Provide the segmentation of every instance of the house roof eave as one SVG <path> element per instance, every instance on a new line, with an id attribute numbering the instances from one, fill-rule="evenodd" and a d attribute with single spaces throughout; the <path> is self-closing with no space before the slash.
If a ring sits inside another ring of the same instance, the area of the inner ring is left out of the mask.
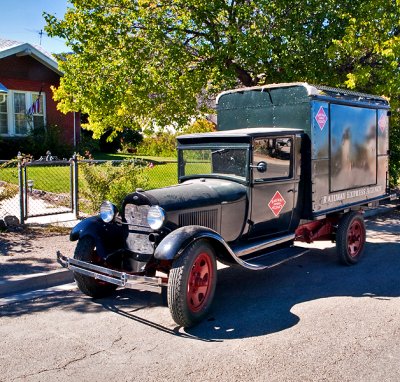
<path id="1" fill-rule="evenodd" d="M 31 56 L 42 64 L 58 74 L 58 75 L 62 76 L 63 74 L 58 68 L 58 63 L 43 53 L 32 45 L 28 43 L 24 43 L 19 45 L 13 46 L 7 49 L 0 51 L 0 59 L 8 57 L 13 55 L 22 56 Z"/>

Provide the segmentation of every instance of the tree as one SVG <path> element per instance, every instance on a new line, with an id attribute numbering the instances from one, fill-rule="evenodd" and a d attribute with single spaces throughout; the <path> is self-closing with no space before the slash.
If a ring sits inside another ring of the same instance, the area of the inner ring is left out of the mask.
<path id="1" fill-rule="evenodd" d="M 361 2 L 357 8 L 355 14 L 342 14 L 348 21 L 346 29 L 342 38 L 333 40 L 328 52 L 333 65 L 341 80 L 339 84 L 346 87 L 374 94 L 384 95 L 390 100 L 392 112 L 390 135 L 391 156 L 390 165 L 391 184 L 397 184 L 400 174 L 400 116 L 398 112 L 400 105 L 399 97 L 400 89 L 400 0 L 378 0 L 371 2 Z"/>
<path id="2" fill-rule="evenodd" d="M 74 7 L 69 8 L 62 21 L 46 13 L 47 31 L 51 36 L 65 37 L 74 54 L 66 55 L 65 61 L 60 61 L 60 67 L 64 74 L 60 86 L 55 92 L 61 111 L 79 110 L 90 114 L 88 127 L 99 136 L 110 127 L 120 130 L 127 126 L 135 127 L 154 124 L 184 126 L 190 118 L 207 110 L 207 100 L 221 90 L 238 86 L 251 86 L 259 83 L 308 79 L 320 82 L 324 71 L 321 62 L 328 62 L 327 51 L 332 39 L 342 37 L 347 21 L 341 17 L 335 9 L 335 2 L 281 0 L 274 2 L 269 1 L 175 0 L 157 2 L 148 0 L 69 0 Z M 349 7 L 356 2 L 347 0 Z"/>
<path id="3" fill-rule="evenodd" d="M 71 6 L 62 20 L 45 13 L 49 35 L 65 38 L 73 53 L 60 62 L 60 68 L 64 73 L 59 88 L 54 91 L 62 111 L 80 110 L 90 115 L 87 127 L 98 137 L 106 130 L 120 131 L 127 127 L 131 128 L 173 125 L 177 128 L 185 127 L 190 119 L 208 111 L 208 101 L 223 89 L 277 82 L 302 81 L 333 86 L 348 87 L 383 95 L 397 100 L 400 89 L 398 71 L 400 17 L 399 0 L 377 0 L 369 2 L 362 0 L 253 0 L 162 0 L 69 0 Z"/>

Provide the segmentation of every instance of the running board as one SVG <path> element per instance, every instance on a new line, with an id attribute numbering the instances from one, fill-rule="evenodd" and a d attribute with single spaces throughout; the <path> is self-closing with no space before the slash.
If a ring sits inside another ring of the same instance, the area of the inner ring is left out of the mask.
<path id="1" fill-rule="evenodd" d="M 233 251 L 236 257 L 241 257 L 257 252 L 262 251 L 275 246 L 286 243 L 290 241 L 295 239 L 295 234 L 286 235 L 268 240 L 263 240 L 249 243 L 245 245 L 232 247 Z"/>
<path id="2" fill-rule="evenodd" d="M 294 259 L 301 256 L 309 251 L 309 249 L 300 247 L 293 246 L 281 249 L 271 252 L 242 260 L 244 263 L 243 265 L 247 268 L 257 270 L 267 269 L 275 267 L 290 260 Z"/>

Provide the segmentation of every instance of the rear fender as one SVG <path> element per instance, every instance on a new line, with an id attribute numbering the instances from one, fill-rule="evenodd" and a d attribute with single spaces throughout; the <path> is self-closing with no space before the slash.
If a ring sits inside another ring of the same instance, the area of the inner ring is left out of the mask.
<path id="1" fill-rule="evenodd" d="M 229 246 L 221 236 L 216 232 L 206 227 L 200 226 L 184 226 L 173 231 L 160 242 L 155 251 L 154 257 L 159 260 L 166 260 L 170 261 L 179 257 L 190 244 L 201 239 L 205 239 L 209 241 L 214 248 L 217 255 L 218 260 L 226 264 L 236 264 L 234 257 L 234 255 Z"/>
<path id="2" fill-rule="evenodd" d="M 73 228 L 70 234 L 70 240 L 75 241 L 87 236 L 89 236 L 93 238 L 95 242 L 97 253 L 101 258 L 106 259 L 108 254 L 124 247 L 124 236 L 122 227 L 113 222 L 111 223 L 104 223 L 99 216 L 95 216 L 84 219 Z"/>

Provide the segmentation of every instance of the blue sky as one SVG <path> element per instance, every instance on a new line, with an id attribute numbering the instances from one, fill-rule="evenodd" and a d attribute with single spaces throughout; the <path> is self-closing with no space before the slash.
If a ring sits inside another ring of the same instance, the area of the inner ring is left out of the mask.
<path id="1" fill-rule="evenodd" d="M 45 33 L 42 35 L 41 44 L 39 33 L 41 29 L 44 32 L 45 21 L 42 15 L 43 11 L 54 15 L 58 18 L 62 18 L 67 8 L 70 4 L 65 0 L 1 0 L 0 17 L 0 37 L 2 38 L 40 45 L 46 50 L 52 53 L 59 53 L 69 51 L 62 39 L 48 37 Z"/>

